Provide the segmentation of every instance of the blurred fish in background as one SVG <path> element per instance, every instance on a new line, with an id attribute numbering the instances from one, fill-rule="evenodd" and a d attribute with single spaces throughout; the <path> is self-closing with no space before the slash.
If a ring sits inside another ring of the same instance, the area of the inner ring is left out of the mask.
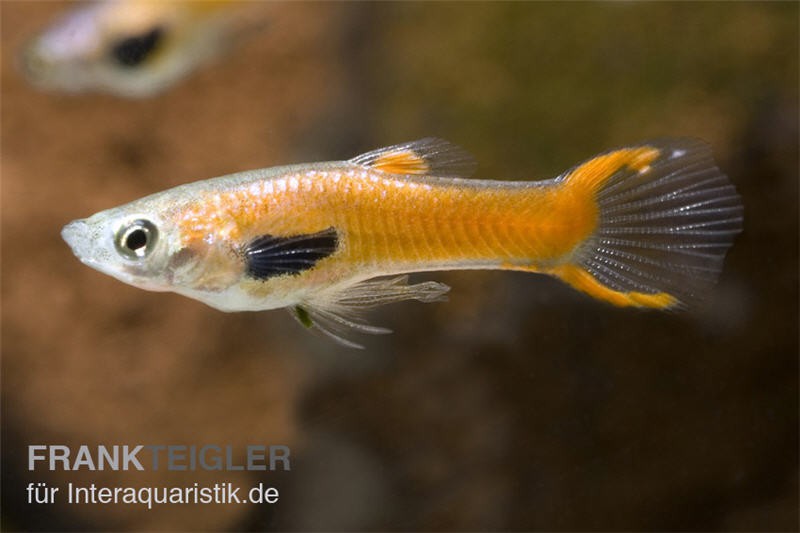
<path id="1" fill-rule="evenodd" d="M 224 1 L 178 2 L 152 0 L 106 0 L 79 6 L 60 18 L 29 43 L 22 52 L 23 70 L 31 82 L 43 89 L 71 92 L 107 92 L 126 97 L 149 97 L 166 89 L 199 67 L 229 50 L 237 41 L 263 27 L 263 20 L 249 15 L 255 11 L 246 7 L 260 4 Z"/>

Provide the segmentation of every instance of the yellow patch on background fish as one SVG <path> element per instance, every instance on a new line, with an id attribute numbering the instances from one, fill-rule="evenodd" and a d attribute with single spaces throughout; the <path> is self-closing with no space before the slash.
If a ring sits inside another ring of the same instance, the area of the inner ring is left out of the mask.
<path id="1" fill-rule="evenodd" d="M 317 328 L 346 345 L 358 346 L 345 338 L 348 331 L 383 333 L 389 330 L 368 325 L 359 316 L 364 309 L 401 300 L 438 301 L 449 289 L 437 282 L 409 284 L 405 273 L 461 269 L 515 270 L 553 275 L 586 294 L 614 305 L 662 309 L 687 305 L 703 297 L 716 280 L 726 252 L 743 223 L 739 195 L 714 163 L 708 146 L 697 140 L 671 139 L 615 150 L 600 155 L 549 181 L 515 182 L 465 179 L 475 164 L 462 149 L 439 139 L 425 139 L 369 152 L 347 161 L 287 166 L 245 172 L 177 187 L 67 225 L 61 234 L 84 263 L 126 282 L 146 289 L 175 291 L 226 311 L 250 311 L 286 307 L 304 326 Z"/>

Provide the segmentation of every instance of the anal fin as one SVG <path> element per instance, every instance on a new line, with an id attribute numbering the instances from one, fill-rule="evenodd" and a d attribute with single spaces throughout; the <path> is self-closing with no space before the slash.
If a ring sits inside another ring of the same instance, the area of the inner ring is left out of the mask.
<path id="1" fill-rule="evenodd" d="M 290 309 L 292 316 L 306 328 L 323 334 L 342 345 L 353 348 L 363 348 L 363 346 L 347 338 L 351 333 L 370 334 L 385 334 L 392 333 L 390 329 L 370 325 L 362 317 L 364 311 L 373 307 L 406 300 L 417 300 L 423 302 L 443 301 L 449 289 L 447 285 L 432 281 L 415 284 L 408 284 L 408 276 L 403 276 L 363 281 L 328 294 L 324 294 Z"/>

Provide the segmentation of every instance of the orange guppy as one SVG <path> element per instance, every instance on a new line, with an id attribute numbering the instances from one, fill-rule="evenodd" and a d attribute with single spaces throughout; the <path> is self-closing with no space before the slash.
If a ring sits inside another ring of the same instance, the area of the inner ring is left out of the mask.
<path id="1" fill-rule="evenodd" d="M 450 288 L 438 282 L 408 283 L 408 272 L 466 269 L 514 270 L 552 275 L 595 298 L 619 306 L 664 309 L 682 307 L 701 300 L 718 278 L 725 254 L 743 225 L 739 194 L 715 165 L 708 145 L 693 139 L 669 139 L 618 149 L 601 154 L 551 180 L 532 182 L 465 179 L 475 164 L 465 151 L 441 139 L 425 139 L 369 152 L 347 161 L 295 165 L 244 172 L 181 186 L 67 224 L 61 234 L 81 261 L 126 283 L 149 290 L 177 292 L 224 311 L 251 311 L 287 307 L 303 325 L 323 332 L 346 345 L 359 346 L 346 338 L 348 330 L 381 334 L 389 330 L 368 325 L 360 316 L 365 308 L 408 299 L 430 302 L 441 299 Z"/>
<path id="2" fill-rule="evenodd" d="M 20 58 L 23 71 L 34 85 L 47 90 L 74 92 L 107 92 L 126 97 L 143 98 L 161 92 L 202 65 L 222 55 L 244 37 L 253 32 L 264 22 L 247 5 L 258 3 L 211 0 L 189 2 L 157 0 L 103 0 L 77 4 L 25 45 Z"/>

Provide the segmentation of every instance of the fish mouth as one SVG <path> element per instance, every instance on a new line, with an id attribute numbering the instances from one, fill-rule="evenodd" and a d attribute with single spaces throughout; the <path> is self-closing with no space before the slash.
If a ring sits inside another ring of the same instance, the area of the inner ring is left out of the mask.
<path id="1" fill-rule="evenodd" d="M 62 237 L 78 258 L 85 262 L 85 258 L 89 258 L 86 234 L 88 233 L 88 225 L 83 219 L 73 221 L 64 226 L 61 232 Z"/>
<path id="2" fill-rule="evenodd" d="M 74 255 L 83 263 L 93 268 L 104 271 L 106 270 L 101 268 L 102 262 L 96 257 L 97 253 L 97 245 L 93 237 L 90 225 L 83 219 L 79 219 L 71 222 L 64 226 L 61 232 L 61 236 L 71 249 Z"/>

